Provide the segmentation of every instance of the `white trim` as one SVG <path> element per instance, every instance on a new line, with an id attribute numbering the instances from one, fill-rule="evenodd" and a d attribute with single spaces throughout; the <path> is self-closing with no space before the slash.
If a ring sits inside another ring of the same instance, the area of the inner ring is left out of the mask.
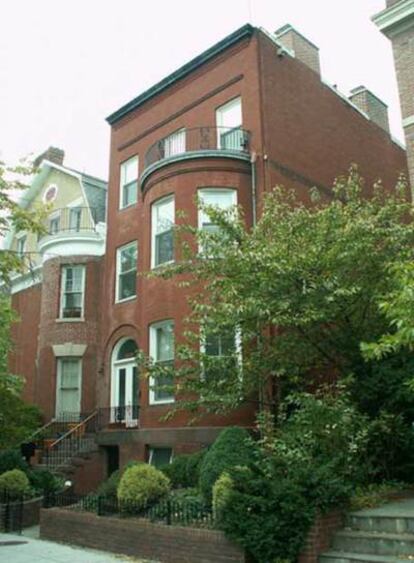
<path id="1" fill-rule="evenodd" d="M 81 410 L 82 388 L 82 377 L 83 365 L 82 358 L 76 358 L 75 356 L 66 358 L 64 357 L 57 359 L 56 395 L 55 400 L 55 415 L 58 420 L 61 413 L 59 407 L 61 406 L 59 404 L 61 400 L 59 397 L 59 393 L 61 386 L 61 381 L 62 363 L 65 359 L 74 361 L 73 360 L 77 359 L 78 363 L 78 407 L 77 411 L 73 411 L 73 414 L 78 413 L 80 416 Z M 62 415 L 63 413 L 66 411 L 62 411 Z"/>
<path id="2" fill-rule="evenodd" d="M 117 248 L 116 251 L 116 260 L 115 283 L 115 303 L 122 303 L 126 301 L 129 301 L 137 297 L 137 293 L 136 280 L 138 260 L 138 244 L 136 240 L 135 240 Z M 119 295 L 120 285 L 119 280 L 121 273 L 120 269 L 121 265 L 121 255 L 123 251 L 127 250 L 132 247 L 136 248 L 135 276 L 135 294 L 123 299 L 119 299 Z"/>
<path id="3" fill-rule="evenodd" d="M 75 264 L 65 264 L 61 266 L 61 273 L 60 280 L 61 284 L 60 289 L 60 306 L 59 315 L 58 319 L 63 320 L 75 318 L 83 319 L 85 311 L 85 296 L 86 274 L 86 268 L 85 264 Z M 80 317 L 64 317 L 63 315 L 64 301 L 66 281 L 66 273 L 68 268 L 81 268 L 82 273 L 81 288 L 81 300 L 81 313 Z"/>
<path id="4" fill-rule="evenodd" d="M 169 449 L 171 452 L 170 458 L 168 464 L 171 464 L 174 456 L 173 455 L 173 448 L 170 446 L 151 446 L 150 444 L 149 449 L 149 453 L 148 464 L 151 465 L 152 465 L 152 461 L 153 455 L 155 449 Z"/>
<path id="5" fill-rule="evenodd" d="M 165 319 L 165 320 L 156 322 L 149 325 L 149 354 L 153 362 L 156 362 L 157 353 L 156 342 L 156 330 L 161 327 L 170 325 L 173 329 L 173 356 L 170 360 L 174 360 L 174 319 Z M 149 404 L 152 405 L 170 404 L 175 402 L 175 397 L 171 397 L 170 399 L 155 400 L 155 393 L 153 387 L 155 382 L 153 377 L 149 377 Z"/>
<path id="6" fill-rule="evenodd" d="M 414 124 L 414 114 L 403 119 L 402 122 L 403 127 L 408 127 Z"/>
<path id="7" fill-rule="evenodd" d="M 42 255 L 43 263 L 51 258 L 66 256 L 102 256 L 105 252 L 105 233 L 92 231 L 86 232 L 69 232 L 60 232 L 54 235 L 49 235 L 42 237 L 38 243 L 38 250 Z"/>
<path id="8" fill-rule="evenodd" d="M 120 407 L 119 402 L 119 390 L 118 386 L 119 376 L 119 369 L 126 369 L 125 378 L 125 419 L 117 422 L 128 422 L 127 426 L 136 427 L 138 424 L 138 418 L 134 419 L 132 417 L 134 402 L 133 392 L 134 384 L 133 380 L 134 376 L 134 368 L 138 379 L 138 367 L 135 358 L 128 358 L 118 361 L 117 356 L 120 349 L 125 342 L 132 340 L 137 346 L 135 339 L 130 337 L 124 337 L 119 340 L 113 348 L 111 356 L 111 374 L 110 403 L 111 409 Z M 135 397 L 137 410 L 138 412 L 139 404 L 139 378 L 137 381 L 137 396 Z M 116 422 L 113 418 L 113 412 L 111 411 L 111 422 Z M 128 420 L 128 413 L 132 416 Z"/>
<path id="9" fill-rule="evenodd" d="M 231 99 L 225 103 L 216 108 L 215 112 L 215 116 L 217 129 L 217 148 L 221 150 L 221 138 L 223 132 L 224 134 L 224 129 L 228 129 L 229 131 L 235 128 L 241 128 L 243 123 L 243 114 L 242 99 L 240 95 Z M 236 123 L 228 125 L 225 125 L 223 121 L 223 112 L 227 110 L 238 106 L 240 107 L 240 123 Z"/>
<path id="10" fill-rule="evenodd" d="M 20 275 L 13 276 L 10 280 L 11 294 L 15 294 L 25 290 L 41 282 L 42 280 L 42 266 L 38 265 L 33 270 Z"/>
<path id="11" fill-rule="evenodd" d="M 54 345 L 52 346 L 53 352 L 55 357 L 76 357 L 80 358 L 84 355 L 88 345 L 82 344 L 74 344 L 69 342 L 69 343 Z"/>
<path id="12" fill-rule="evenodd" d="M 67 204 L 66 203 L 66 207 L 70 208 L 75 207 L 86 207 L 83 197 L 82 196 Z M 89 207 L 88 205 L 87 207 Z"/>
<path id="13" fill-rule="evenodd" d="M 173 230 L 175 223 L 175 194 L 171 194 L 154 201 L 151 205 L 151 270 L 160 267 L 165 266 L 174 262 L 174 251 L 173 254 L 173 259 L 169 261 L 158 264 L 155 264 L 155 250 L 156 235 L 161 233 L 156 233 L 156 211 L 158 206 L 168 204 L 171 200 L 172 206 L 172 210 L 173 222 L 171 227 Z M 162 231 L 162 232 L 166 232 L 170 229 Z"/>

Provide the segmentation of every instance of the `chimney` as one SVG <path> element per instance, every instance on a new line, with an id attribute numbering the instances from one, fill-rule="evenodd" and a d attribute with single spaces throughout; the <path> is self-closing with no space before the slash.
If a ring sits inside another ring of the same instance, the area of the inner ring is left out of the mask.
<path id="1" fill-rule="evenodd" d="M 351 90 L 351 95 L 349 96 L 349 100 L 368 115 L 371 120 L 387 132 L 389 133 L 388 109 L 387 105 L 364 86 L 360 86 Z"/>
<path id="2" fill-rule="evenodd" d="M 36 168 L 40 165 L 43 160 L 47 160 L 54 163 L 59 165 L 63 165 L 64 157 L 64 152 L 62 149 L 51 146 L 45 151 L 36 158 L 33 163 Z"/>
<path id="3" fill-rule="evenodd" d="M 294 52 L 294 56 L 314 71 L 320 75 L 319 48 L 297 31 L 289 24 L 286 24 L 274 32 L 275 37 L 280 44 Z"/>
<path id="4" fill-rule="evenodd" d="M 386 7 L 388 8 L 401 1 L 402 0 L 386 0 Z"/>

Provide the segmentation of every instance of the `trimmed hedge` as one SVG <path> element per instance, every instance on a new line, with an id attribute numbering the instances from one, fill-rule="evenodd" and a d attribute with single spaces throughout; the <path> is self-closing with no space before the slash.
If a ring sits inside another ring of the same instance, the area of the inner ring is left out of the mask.
<path id="1" fill-rule="evenodd" d="M 0 475 L 0 492 L 6 492 L 12 497 L 18 496 L 26 493 L 30 492 L 30 485 L 29 480 L 25 473 L 18 469 L 13 469 L 4 473 Z"/>
<path id="2" fill-rule="evenodd" d="M 250 441 L 250 435 L 246 429 L 238 427 L 229 427 L 222 431 L 216 440 L 206 454 L 201 464 L 200 472 L 199 485 L 200 490 L 206 500 L 211 502 L 212 498 L 212 490 L 215 483 L 222 473 L 226 471 L 231 474 L 231 470 L 235 467 L 248 465 L 251 459 L 252 449 Z"/>
<path id="3" fill-rule="evenodd" d="M 159 468 L 170 480 L 173 488 L 189 488 L 198 486 L 201 465 L 206 453 L 206 449 L 204 449 L 192 454 L 187 454 L 174 457 L 172 463 Z"/>
<path id="4" fill-rule="evenodd" d="M 121 503 L 125 503 L 127 510 L 129 504 L 134 504 L 144 506 L 161 499 L 167 495 L 170 489 L 170 481 L 161 471 L 150 465 L 146 464 L 139 464 L 127 469 L 123 474 L 120 481 L 117 492 L 118 499 Z"/>

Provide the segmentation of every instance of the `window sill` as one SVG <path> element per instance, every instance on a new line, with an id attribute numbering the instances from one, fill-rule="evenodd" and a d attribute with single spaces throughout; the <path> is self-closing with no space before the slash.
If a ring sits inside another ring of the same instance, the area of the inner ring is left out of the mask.
<path id="1" fill-rule="evenodd" d="M 121 304 L 135 300 L 138 297 L 135 295 L 124 299 L 115 301 L 115 305 L 120 304 Z"/>
<path id="2" fill-rule="evenodd" d="M 68 322 L 70 323 L 85 322 L 85 318 L 81 317 L 82 318 L 60 318 L 56 319 L 56 322 L 59 323 L 64 323 Z"/>
<path id="3" fill-rule="evenodd" d="M 169 400 L 155 401 L 151 401 L 149 402 L 149 406 L 159 406 L 171 404 L 175 403 L 175 399 L 167 399 Z"/>
<path id="4" fill-rule="evenodd" d="M 122 212 L 123 211 L 131 208 L 135 206 L 137 206 L 138 202 L 139 201 L 135 201 L 135 202 L 122 207 L 119 207 L 118 211 Z"/>
<path id="5" fill-rule="evenodd" d="M 175 260 L 170 260 L 170 261 L 162 263 L 157 265 L 153 265 L 151 266 L 151 270 L 156 270 L 161 269 L 165 267 L 167 267 L 175 263 Z"/>

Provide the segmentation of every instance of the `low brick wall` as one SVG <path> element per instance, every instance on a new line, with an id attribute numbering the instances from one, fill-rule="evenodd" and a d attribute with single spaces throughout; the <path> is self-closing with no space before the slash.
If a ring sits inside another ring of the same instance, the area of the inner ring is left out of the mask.
<path id="1" fill-rule="evenodd" d="M 116 553 L 155 560 L 165 563 L 247 563 L 247 559 L 242 549 L 230 542 L 221 531 L 171 526 L 152 523 L 143 519 L 130 518 L 126 519 L 111 517 L 99 517 L 92 513 L 78 512 L 71 510 L 54 508 L 41 510 L 40 521 L 40 538 L 49 540 L 65 542 Z"/>
<path id="2" fill-rule="evenodd" d="M 334 534 L 344 525 L 344 515 L 342 511 L 336 510 L 323 515 L 318 515 L 308 534 L 305 546 L 298 559 L 298 563 L 318 563 L 318 558 L 324 551 L 328 551 Z"/>
<path id="3" fill-rule="evenodd" d="M 9 504 L 8 511 L 7 525 L 9 529 L 7 531 L 15 531 L 38 524 L 40 519 L 40 510 L 42 505 L 43 497 L 40 497 L 32 499 L 23 502 L 23 506 L 19 503 L 12 502 Z M 6 531 L 4 526 L 6 525 L 5 518 L 6 504 L 0 504 L 0 532 Z"/>

